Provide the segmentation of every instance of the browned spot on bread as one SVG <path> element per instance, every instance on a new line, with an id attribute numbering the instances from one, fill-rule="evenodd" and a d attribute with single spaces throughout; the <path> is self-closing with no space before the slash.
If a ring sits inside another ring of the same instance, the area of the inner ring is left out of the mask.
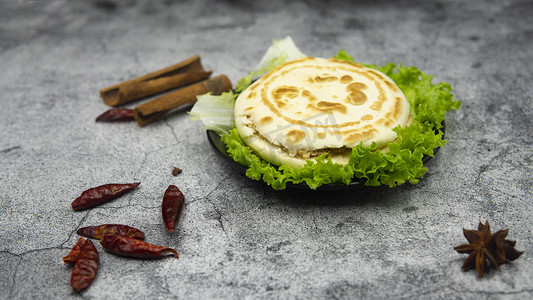
<path id="1" fill-rule="evenodd" d="M 364 68 L 361 65 L 354 63 L 343 60 L 339 60 L 332 58 L 328 59 L 337 63 L 348 65 L 346 66 L 349 67 L 353 67 L 361 69 Z"/>
<path id="2" fill-rule="evenodd" d="M 383 81 L 387 81 L 386 80 L 382 75 L 377 72 L 373 70 L 370 70 L 369 68 L 368 72 L 377 77 L 381 80 Z"/>
<path id="3" fill-rule="evenodd" d="M 316 96 L 315 96 L 308 90 L 304 90 L 301 95 L 306 98 L 311 102 L 313 102 L 317 100 L 318 100 Z"/>
<path id="4" fill-rule="evenodd" d="M 284 101 L 276 100 L 275 102 L 277 107 L 279 108 L 283 108 L 286 104 Z"/>
<path id="5" fill-rule="evenodd" d="M 255 91 L 256 90 L 259 85 L 260 87 L 259 81 L 255 81 L 257 82 L 252 83 L 249 88 L 251 91 Z"/>
<path id="6" fill-rule="evenodd" d="M 335 111 L 345 114 L 347 112 L 347 108 L 343 104 L 334 102 L 322 101 L 321 101 L 316 104 L 316 108 L 322 111 L 328 111 L 326 112 Z"/>
<path id="7" fill-rule="evenodd" d="M 369 124 L 366 125 L 360 128 L 356 128 L 342 131 L 335 131 L 344 136 L 346 136 L 352 133 L 359 133 L 362 131 L 374 130 L 375 129 L 373 125 Z M 362 122 L 356 122 L 359 124 Z"/>
<path id="8" fill-rule="evenodd" d="M 359 90 L 363 90 L 367 88 L 367 85 L 363 83 L 359 82 L 355 82 L 353 83 L 352 83 L 347 86 L 347 90 L 350 91 Z"/>
<path id="9" fill-rule="evenodd" d="M 305 138 L 305 134 L 303 131 L 299 130 L 292 130 L 287 133 L 287 141 L 292 144 L 296 144 L 297 143 Z"/>
<path id="10" fill-rule="evenodd" d="M 327 83 L 336 81 L 339 79 L 335 76 L 323 76 L 325 77 L 319 76 L 315 76 L 314 79 L 315 82 L 320 83 Z"/>
<path id="11" fill-rule="evenodd" d="M 361 91 L 357 90 L 351 91 L 346 100 L 349 104 L 350 103 L 354 105 L 361 105 L 365 103 L 367 99 L 367 97 L 365 93 Z"/>
<path id="12" fill-rule="evenodd" d="M 355 105 L 359 105 L 363 104 L 367 101 L 368 97 L 366 95 L 362 90 L 366 89 L 367 87 L 364 83 L 356 82 L 349 84 L 346 88 L 349 93 L 348 97 L 346 98 L 347 102 L 352 104 Z"/>
<path id="13" fill-rule="evenodd" d="M 250 92 L 247 98 L 255 98 L 257 94 L 255 93 L 257 92 Z"/>
<path id="14" fill-rule="evenodd" d="M 243 110 L 245 111 L 249 111 L 255 108 L 252 106 L 250 106 L 245 109 Z"/>
<path id="15" fill-rule="evenodd" d="M 362 121 L 368 121 L 373 119 L 373 116 L 369 114 L 365 114 L 367 115 L 363 115 L 361 118 Z"/>
<path id="16" fill-rule="evenodd" d="M 323 132 L 319 132 L 318 134 L 317 132 L 317 137 L 321 139 L 325 138 L 326 136 L 327 135 Z"/>
<path id="17" fill-rule="evenodd" d="M 388 127 L 394 122 L 391 119 L 387 118 L 382 118 L 377 121 L 376 120 L 376 124 L 383 124 L 383 125 Z"/>
<path id="18" fill-rule="evenodd" d="M 400 97 L 396 97 L 392 113 L 392 117 L 394 120 L 398 120 L 401 115 L 402 111 L 402 100 Z"/>
<path id="19" fill-rule="evenodd" d="M 345 75 L 340 78 L 340 83 L 343 84 L 347 84 L 353 81 L 353 78 L 352 77 L 348 75 Z"/>
<path id="20" fill-rule="evenodd" d="M 388 111 L 385 115 L 385 119 L 386 118 L 392 121 L 397 120 L 400 116 L 402 111 L 402 107 L 401 103 L 402 99 L 396 96 L 394 104 L 391 109 L 392 110 Z"/>
<path id="21" fill-rule="evenodd" d="M 272 95 L 275 100 L 279 100 L 285 98 L 283 97 L 293 98 L 297 97 L 299 94 L 299 90 L 297 87 L 291 86 L 283 86 L 277 88 L 272 91 Z"/>
<path id="22" fill-rule="evenodd" d="M 374 101 L 370 107 L 372 109 L 376 111 L 381 111 L 383 104 L 386 100 L 386 99 L 385 95 L 380 92 L 380 93 L 377 100 L 375 102 Z"/>
<path id="23" fill-rule="evenodd" d="M 398 87 L 394 84 L 388 81 L 385 81 L 385 83 L 387 86 L 388 87 L 393 91 L 396 92 L 398 91 Z"/>
<path id="24" fill-rule="evenodd" d="M 274 120 L 273 119 L 271 116 L 268 116 L 261 118 L 259 121 L 260 124 L 263 125 L 270 123 Z"/>
<path id="25" fill-rule="evenodd" d="M 375 132 L 377 131 L 377 130 L 373 128 L 365 131 L 353 133 L 347 136 L 344 140 L 347 144 L 353 144 L 353 143 L 362 141 L 367 140 L 373 137 Z"/>

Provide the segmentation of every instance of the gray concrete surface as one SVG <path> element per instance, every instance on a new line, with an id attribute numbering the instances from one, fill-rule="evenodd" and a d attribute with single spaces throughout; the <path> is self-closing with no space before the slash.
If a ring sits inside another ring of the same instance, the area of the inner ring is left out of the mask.
<path id="1" fill-rule="evenodd" d="M 241 299 L 245 298 L 438 299 L 528 299 L 533 297 L 533 203 L 533 103 L 532 73 L 533 5 L 532 1 L 328 1 L 185 1 L 100 1 L 0 1 L 0 299 Z M 416 66 L 439 81 L 450 82 L 463 108 L 447 115 L 447 144 L 428 165 L 430 170 L 420 184 L 388 188 L 364 188 L 334 193 L 288 191 L 278 192 L 239 175 L 211 151 L 202 125 L 189 119 L 185 108 L 148 127 L 140 128 L 135 124 L 95 124 L 94 118 L 108 108 L 99 97 L 99 89 L 200 54 L 205 67 L 236 81 L 255 66 L 273 39 L 291 35 L 298 46 L 310 56 L 330 56 L 344 48 L 359 61 L 381 64 L 391 61 Z M 77 240 L 76 228 L 105 223 L 123 223 L 145 230 L 147 241 L 177 248 L 181 258 L 143 261 L 120 258 L 100 250 L 100 270 L 92 286 L 78 295 L 69 287 L 70 268 L 61 261 Z M 461 232 L 489 219 L 494 229 L 510 228 L 509 238 L 517 241 L 517 248 L 526 254 L 477 280 L 474 270 L 466 273 L 459 269 L 465 258 L 451 248 L 466 241 Z M 69 203 L 87 188 L 106 183 L 142 181 L 136 191 L 101 207 L 74 213 Z M 186 194 L 186 209 L 175 235 L 166 233 L 160 218 L 161 197 L 168 184 L 175 184 Z M 176 178 L 170 174 L 173 165 L 184 169 Z"/>

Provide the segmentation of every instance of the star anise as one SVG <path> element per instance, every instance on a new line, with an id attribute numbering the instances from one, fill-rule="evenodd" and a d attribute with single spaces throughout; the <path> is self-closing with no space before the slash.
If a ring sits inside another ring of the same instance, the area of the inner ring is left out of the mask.
<path id="1" fill-rule="evenodd" d="M 469 255 L 465 261 L 461 268 L 466 271 L 475 267 L 479 278 L 482 277 L 489 262 L 492 267 L 496 269 L 508 260 L 512 261 L 518 258 L 523 252 L 517 251 L 514 247 L 517 241 L 506 240 L 508 233 L 508 229 L 499 231 L 493 234 L 491 232 L 490 225 L 487 220 L 485 224 L 479 223 L 478 230 L 469 230 L 463 229 L 464 235 L 470 244 L 461 244 L 453 249 L 460 253 L 468 253 Z"/>

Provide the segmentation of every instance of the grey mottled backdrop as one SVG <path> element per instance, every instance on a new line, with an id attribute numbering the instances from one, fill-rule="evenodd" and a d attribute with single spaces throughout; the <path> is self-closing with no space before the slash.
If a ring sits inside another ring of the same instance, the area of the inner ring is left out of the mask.
<path id="1" fill-rule="evenodd" d="M 100 250 L 101 266 L 93 285 L 79 295 L 87 299 L 265 298 L 430 299 L 528 299 L 533 297 L 533 176 L 533 97 L 532 78 L 533 2 L 516 0 L 490 1 L 135 1 L 0 1 L 0 299 L 52 299 L 81 298 L 68 286 L 71 268 L 60 260 L 77 241 L 76 228 L 105 223 L 124 223 L 144 230 L 149 242 L 177 248 L 181 258 L 143 261 L 120 258 Z M 388 188 L 363 188 L 331 193 L 286 190 L 280 193 L 238 174 L 211 150 L 201 124 L 190 120 L 184 108 L 143 129 L 134 124 L 95 124 L 94 118 L 108 108 L 99 97 L 99 89 L 200 54 L 204 67 L 229 76 L 234 83 L 255 66 L 273 39 L 289 35 L 307 55 L 328 57 L 345 48 L 357 61 L 380 64 L 388 62 L 415 66 L 452 86 L 463 108 L 446 116 L 448 143 L 428 165 L 429 171 L 419 184 Z M 517 248 L 526 254 L 477 280 L 475 271 L 464 272 L 459 269 L 466 256 L 454 252 L 453 247 L 466 241 L 461 232 L 489 219 L 494 229 L 510 228 L 509 238 L 517 241 Z M 127 182 L 142 181 L 136 191 L 101 207 L 74 213 L 69 204 L 83 189 L 110 182 Z M 175 184 L 186 194 L 186 209 L 175 235 L 168 234 L 162 225 L 160 206 L 162 194 L 169 184 Z M 176 178 L 170 174 L 173 165 L 184 169 Z"/>

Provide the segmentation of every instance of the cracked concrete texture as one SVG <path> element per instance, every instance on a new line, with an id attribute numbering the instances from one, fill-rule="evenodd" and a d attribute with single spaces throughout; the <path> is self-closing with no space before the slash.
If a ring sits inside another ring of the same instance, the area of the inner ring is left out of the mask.
<path id="1" fill-rule="evenodd" d="M 533 297 L 533 236 L 533 175 L 533 92 L 531 80 L 533 6 L 530 1 L 361 1 L 356 4 L 349 1 L 271 1 L 258 3 L 241 1 L 0 1 L 0 5 L 0 162 L 0 299 L 107 299 L 244 298 L 479 299 L 528 299 Z M 273 39 L 291 35 L 299 47 L 310 56 L 330 56 L 344 48 L 359 61 L 380 64 L 391 61 L 416 66 L 439 81 L 449 81 L 463 108 L 447 115 L 446 128 L 448 142 L 428 164 L 429 171 L 419 184 L 328 192 L 292 190 L 276 192 L 237 173 L 211 151 L 201 124 L 190 120 L 184 107 L 158 122 L 140 129 L 136 124 L 96 124 L 93 119 L 107 108 L 98 95 L 99 89 L 200 54 L 205 67 L 217 74 L 227 74 L 234 83 L 255 66 Z M 143 261 L 120 258 L 100 250 L 100 270 L 92 286 L 78 295 L 68 286 L 71 268 L 60 261 L 77 241 L 77 228 L 105 223 L 123 223 L 143 230 L 149 242 L 177 248 L 181 258 Z M 464 272 L 459 269 L 465 257 L 451 248 L 465 242 L 462 231 L 488 219 L 494 230 L 510 228 L 509 238 L 517 241 L 517 248 L 526 254 L 477 280 L 474 271 Z M 89 211 L 73 212 L 69 203 L 84 190 L 103 183 L 142 181 L 136 191 Z M 168 234 L 162 224 L 160 205 L 165 188 L 175 183 L 186 196 L 186 207 L 175 235 Z M 183 174 L 171 176 L 172 166 L 183 168 Z"/>

